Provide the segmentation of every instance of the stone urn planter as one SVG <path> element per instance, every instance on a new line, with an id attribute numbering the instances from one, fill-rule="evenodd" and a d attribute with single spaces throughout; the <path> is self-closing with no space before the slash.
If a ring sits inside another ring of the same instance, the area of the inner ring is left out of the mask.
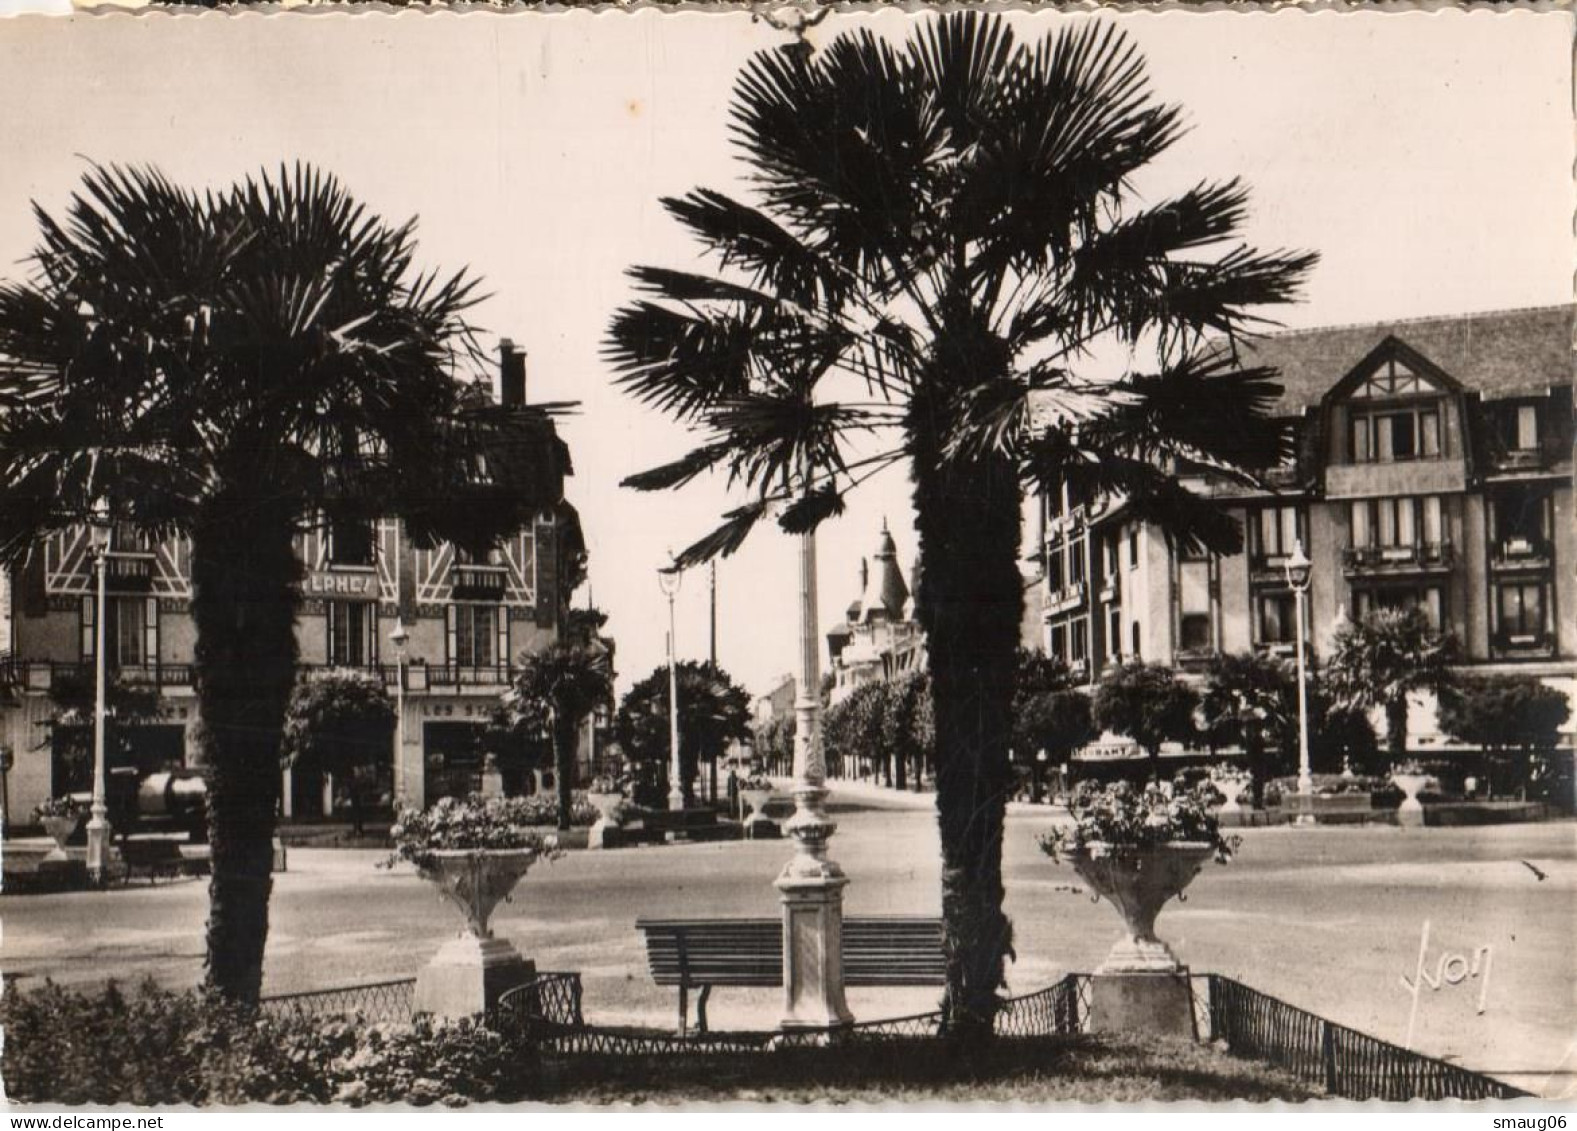
<path id="1" fill-rule="evenodd" d="M 1216 852 L 1210 844 L 1179 842 L 1148 848 L 1111 849 L 1096 842 L 1068 855 L 1075 869 L 1097 896 L 1106 898 L 1124 919 L 1125 930 L 1091 980 L 1090 1022 L 1093 1031 L 1135 1031 L 1179 1037 L 1195 1037 L 1192 998 L 1187 978 L 1171 949 L 1155 935 L 1155 921 L 1164 904 L 1181 893 Z"/>
<path id="2" fill-rule="evenodd" d="M 1393 784 L 1404 793 L 1404 799 L 1397 811 L 1398 824 L 1405 827 L 1422 827 L 1424 823 L 1424 809 L 1417 795 L 1425 789 L 1431 780 L 1431 775 L 1420 772 L 1392 772 L 1390 779 Z"/>
<path id="3" fill-rule="evenodd" d="M 43 858 L 45 862 L 56 863 L 68 861 L 67 844 L 84 822 L 84 813 L 66 815 L 46 816 L 39 819 L 46 833 L 55 841 L 55 847 Z"/>
<path id="4" fill-rule="evenodd" d="M 468 1017 L 491 1009 L 504 992 L 535 977 L 535 967 L 507 940 L 494 937 L 489 926 L 490 918 L 499 903 L 505 900 L 540 855 L 535 849 L 455 849 L 434 851 L 419 873 L 465 916 L 465 930 L 443 946 L 419 973 L 413 997 L 412 1014 L 427 1014 L 442 1018 Z"/>
<path id="5" fill-rule="evenodd" d="M 775 822 L 765 816 L 764 809 L 775 792 L 771 789 L 742 788 L 739 793 L 743 803 L 749 810 L 749 815 L 744 822 L 745 834 L 750 839 L 776 837 L 779 831 Z"/>
<path id="6" fill-rule="evenodd" d="M 1215 852 L 1209 844 L 1180 842 L 1144 849 L 1131 848 L 1113 849 L 1098 843 L 1068 854 L 1074 868 L 1096 896 L 1108 900 L 1124 919 L 1125 932 L 1095 972 L 1099 974 L 1126 973 L 1174 973 L 1181 967 L 1174 953 L 1155 935 L 1155 920 L 1165 903 L 1181 894 Z"/>
<path id="7" fill-rule="evenodd" d="M 1241 814 L 1244 800 L 1252 795 L 1253 779 L 1251 775 L 1218 779 L 1213 781 L 1214 786 L 1224 795 L 1225 800 L 1219 810 L 1220 814 Z"/>
<path id="8" fill-rule="evenodd" d="M 626 800 L 621 792 L 601 791 L 589 791 L 586 799 L 598 812 L 598 818 L 588 832 L 588 848 L 597 849 L 607 847 L 606 836 L 608 831 L 619 827 L 616 817 L 618 809 Z"/>

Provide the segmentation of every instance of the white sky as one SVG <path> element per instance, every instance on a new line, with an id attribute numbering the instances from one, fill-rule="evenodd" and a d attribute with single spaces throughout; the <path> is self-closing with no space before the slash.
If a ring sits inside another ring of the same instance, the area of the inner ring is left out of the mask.
<path id="1" fill-rule="evenodd" d="M 393 221 L 417 214 L 424 265 L 472 269 L 488 283 L 477 323 L 526 347 L 532 400 L 580 399 L 584 411 L 562 425 L 577 466 L 569 491 L 588 531 L 595 602 L 611 612 L 623 687 L 662 661 L 666 616 L 654 572 L 665 556 L 709 529 L 728 502 L 715 484 L 699 483 L 677 494 L 639 495 L 616 487 L 623 476 L 682 454 L 685 435 L 614 390 L 598 352 L 611 312 L 629 296 L 621 273 L 630 263 L 693 264 L 695 250 L 657 208 L 657 197 L 702 185 L 731 189 L 740 171 L 725 138 L 731 79 L 753 50 L 783 42 L 781 34 L 740 14 L 643 13 L 164 16 L 0 19 L 0 274 L 17 275 L 36 237 L 29 201 L 60 210 L 86 161 L 154 163 L 184 183 L 225 183 L 261 166 L 307 158 L 339 174 L 363 201 Z M 1244 175 L 1254 190 L 1250 238 L 1261 245 L 1315 248 L 1324 254 L 1303 304 L 1280 313 L 1287 325 L 1304 326 L 1569 302 L 1572 292 L 1571 16 L 1561 12 L 1283 13 L 1134 13 L 1118 17 L 1149 58 L 1156 93 L 1185 106 L 1192 130 L 1139 186 L 1151 197 L 1173 192 L 1198 179 Z M 796 624 L 793 544 L 766 527 L 719 569 L 719 661 L 757 694 L 794 665 Z M 890 521 L 907 572 L 915 549 L 904 478 L 896 469 L 873 483 L 821 537 L 822 629 L 853 599 L 858 557 L 871 551 L 882 516 Z M 706 579 L 686 577 L 678 608 L 680 655 L 706 654 Z M 916 17 L 893 11 L 828 18 L 813 35 L 820 42 L 861 21 L 898 35 Z M 1075 17 L 1040 12 L 1013 17 L 1029 37 Z"/>

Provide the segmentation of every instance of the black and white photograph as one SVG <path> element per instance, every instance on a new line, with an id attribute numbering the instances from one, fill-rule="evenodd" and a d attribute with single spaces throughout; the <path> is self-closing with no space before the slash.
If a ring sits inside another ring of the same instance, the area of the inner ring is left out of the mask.
<path id="1" fill-rule="evenodd" d="M 1577 1100 L 1577 516 L 1573 513 L 1574 29 L 1571 7 L 744 6 L 89 8 L 0 13 L 0 1105 L 10 1109 L 514 1111 L 824 1107 L 1262 1111 L 1556 1111 Z"/>

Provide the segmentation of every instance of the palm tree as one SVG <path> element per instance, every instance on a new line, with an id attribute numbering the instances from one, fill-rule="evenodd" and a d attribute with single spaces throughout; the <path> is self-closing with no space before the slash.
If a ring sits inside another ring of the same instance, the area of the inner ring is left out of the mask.
<path id="1" fill-rule="evenodd" d="M 1361 710 L 1382 709 L 1387 723 L 1387 744 L 1393 765 L 1407 760 L 1408 696 L 1417 692 L 1444 693 L 1456 684 L 1451 666 L 1459 650 L 1454 636 L 1433 631 L 1426 613 L 1416 608 L 1377 608 L 1358 621 L 1342 618 L 1333 636 L 1331 657 L 1326 669 L 1327 687 L 1342 707 Z"/>
<path id="2" fill-rule="evenodd" d="M 32 280 L 0 285 L 0 553 L 15 564 L 44 536 L 82 523 L 106 505 L 111 519 L 157 537 L 182 534 L 191 538 L 196 687 L 203 763 L 207 768 L 212 864 L 205 981 L 231 999 L 257 1000 L 267 929 L 282 723 L 295 678 L 299 566 L 293 539 L 322 514 L 358 522 L 398 513 L 418 543 L 444 536 L 475 552 L 559 498 L 561 477 L 519 472 L 548 449 L 542 468 L 563 469 L 547 416 L 472 406 L 453 376 L 456 362 L 476 351 L 463 315 L 474 300 L 471 279 L 413 273 L 414 221 L 393 227 L 367 212 L 334 178 L 300 165 L 202 195 L 179 187 L 153 169 L 92 168 L 61 222 L 36 207 L 42 234 Z"/>
<path id="3" fill-rule="evenodd" d="M 1267 370 L 1238 368 L 1230 343 L 1255 324 L 1253 307 L 1290 300 L 1313 255 L 1257 252 L 1236 242 L 1248 195 L 1237 181 L 1202 185 L 1148 208 L 1132 208 L 1131 178 L 1180 136 L 1180 109 L 1153 101 L 1143 61 L 1128 39 L 1104 21 L 1078 21 L 1043 43 L 1021 45 L 1001 18 L 965 12 L 928 21 L 901 45 L 862 31 L 841 35 L 818 53 L 803 42 L 755 55 L 737 81 L 731 109 L 733 136 L 750 170 L 754 204 L 705 188 L 663 203 L 712 256 L 710 274 L 638 266 L 631 274 L 646 296 L 617 312 L 606 351 L 630 394 L 701 432 L 701 444 L 678 460 L 625 481 L 636 489 L 671 489 L 715 468 L 751 495 L 718 529 L 683 552 L 681 566 L 733 551 L 764 516 L 798 533 L 841 511 L 846 493 L 887 465 L 908 464 L 924 569 L 916 605 L 930 644 L 952 1032 L 987 1033 L 1010 944 L 1000 866 L 1021 584 L 1016 566 L 1023 487 L 1123 493 L 1136 520 L 1159 521 L 1184 542 L 1235 550 L 1241 537 L 1229 515 L 1183 487 L 1174 471 L 1207 468 L 1225 475 L 1278 460 L 1283 440 L 1261 417 L 1277 391 Z M 1108 342 L 1137 366 L 1108 380 L 1080 370 Z M 1226 338 L 1227 348 L 1203 349 L 1206 332 Z"/>
<path id="4" fill-rule="evenodd" d="M 710 662 L 681 660 L 677 664 L 678 722 L 682 789 L 687 807 L 696 803 L 692 784 L 702 762 L 714 763 L 724 754 L 730 742 L 750 738 L 750 694 L 719 666 Z M 621 701 L 616 718 L 619 742 L 633 761 L 668 770 L 670 761 L 669 673 L 666 663 L 632 686 Z"/>
<path id="5" fill-rule="evenodd" d="M 1093 722 L 1099 727 L 1129 736 L 1147 753 L 1151 780 L 1160 781 L 1160 748 L 1166 741 L 1185 741 L 1195 735 L 1194 713 L 1199 704 L 1199 695 L 1167 666 L 1136 661 L 1126 662 L 1098 685 L 1091 702 Z"/>
<path id="6" fill-rule="evenodd" d="M 577 736 L 582 723 L 592 712 L 611 701 L 614 675 L 609 650 L 592 633 L 581 637 L 560 640 L 537 652 L 522 654 L 512 687 L 503 694 L 503 707 L 514 718 L 542 718 L 551 736 L 554 754 L 559 830 L 570 830 Z"/>

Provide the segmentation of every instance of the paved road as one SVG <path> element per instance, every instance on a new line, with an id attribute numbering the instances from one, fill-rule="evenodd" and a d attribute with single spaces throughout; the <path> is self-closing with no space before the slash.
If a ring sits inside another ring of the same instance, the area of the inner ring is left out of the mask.
<path id="1" fill-rule="evenodd" d="M 1485 1013 L 1476 1013 L 1480 982 L 1423 990 L 1416 1046 L 1536 1086 L 1562 1062 L 1574 1069 L 1577 896 L 1577 825 L 1566 822 L 1476 829 L 1331 828 L 1247 830 L 1238 860 L 1210 868 L 1160 918 L 1160 933 L 1195 970 L 1219 972 L 1369 1033 L 1401 1042 L 1411 1000 L 1398 981 L 1416 967 L 1421 923 L 1431 920 L 1430 973 L 1444 952 L 1470 955 L 1480 945 L 1494 948 Z M 572 854 L 532 872 L 494 923 L 543 969 L 579 969 L 585 978 L 588 1013 L 605 1022 L 671 1023 L 675 998 L 650 984 L 633 921 L 640 915 L 773 915 L 778 907 L 771 881 L 791 852 L 787 843 L 758 841 Z M 410 975 L 456 926 L 455 916 L 412 872 L 379 870 L 375 851 L 295 850 L 275 889 L 265 989 L 274 993 Z M 188 880 L 105 892 L 0 897 L 6 972 L 71 981 L 151 976 L 171 985 L 191 984 L 200 976 L 206 884 Z M 1098 964 L 1117 933 L 1115 913 L 1076 891 L 1077 877 L 1038 853 L 1033 836 L 1050 821 L 1046 811 L 1015 807 L 1008 820 L 1004 867 L 1019 959 L 1010 969 L 1011 989 L 1021 993 Z M 934 820 L 923 804 L 902 798 L 882 808 L 842 808 L 832 853 L 850 874 L 849 913 L 937 913 L 939 870 Z M 724 989 L 711 1002 L 714 1025 L 771 1025 L 779 991 Z M 855 990 L 850 1006 L 865 1018 L 929 1009 L 936 991 Z M 1532 861 L 1549 877 L 1541 882 L 1522 860 Z"/>

